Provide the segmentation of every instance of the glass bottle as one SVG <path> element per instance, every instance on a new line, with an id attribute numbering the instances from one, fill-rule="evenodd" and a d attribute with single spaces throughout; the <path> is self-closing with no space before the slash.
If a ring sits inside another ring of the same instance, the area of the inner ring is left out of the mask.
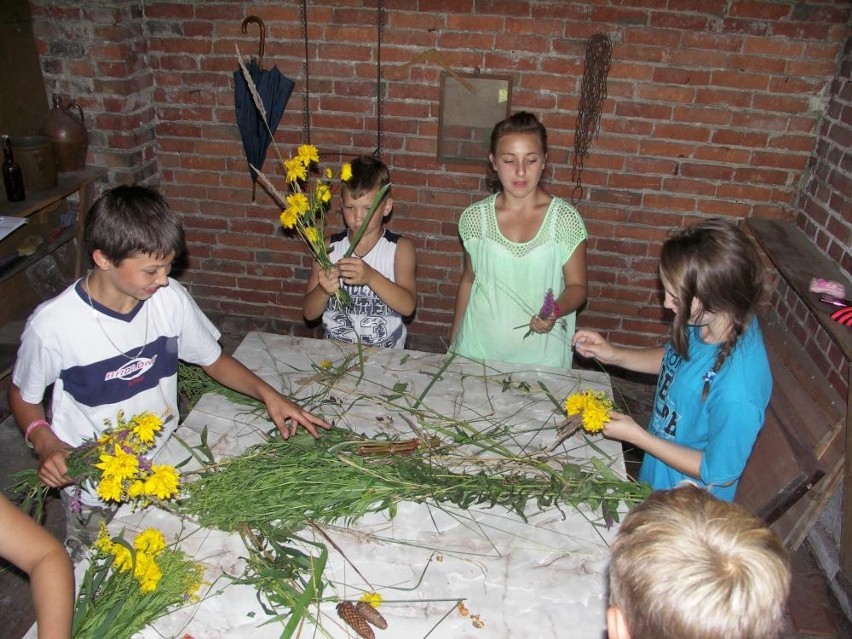
<path id="1" fill-rule="evenodd" d="M 11 146 L 11 142 L 8 135 L 2 135 L 4 154 L 4 160 L 2 168 L 3 179 L 7 198 L 11 203 L 25 200 L 25 195 L 22 171 L 18 163 L 15 161 Z"/>

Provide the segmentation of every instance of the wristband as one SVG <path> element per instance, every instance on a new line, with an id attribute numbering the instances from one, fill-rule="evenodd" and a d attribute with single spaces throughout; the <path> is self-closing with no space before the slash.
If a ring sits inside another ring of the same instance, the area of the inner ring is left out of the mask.
<path id="1" fill-rule="evenodd" d="M 28 447 L 33 448 L 33 444 L 29 440 L 30 435 L 34 429 L 40 426 L 45 426 L 50 428 L 50 423 L 43 419 L 37 419 L 32 422 L 26 427 L 24 436 L 25 442 Z"/>

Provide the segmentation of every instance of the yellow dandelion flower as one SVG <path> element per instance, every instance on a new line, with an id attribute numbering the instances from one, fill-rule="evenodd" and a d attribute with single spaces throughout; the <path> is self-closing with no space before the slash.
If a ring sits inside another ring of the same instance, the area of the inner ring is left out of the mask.
<path id="1" fill-rule="evenodd" d="M 564 402 L 565 413 L 570 416 L 578 414 L 582 415 L 582 427 L 588 432 L 593 433 L 600 432 L 610 419 L 614 404 L 606 393 L 589 389 L 581 393 L 571 393 Z"/>
<path id="2" fill-rule="evenodd" d="M 161 429 L 163 424 L 159 417 L 150 412 L 146 412 L 136 416 L 131 420 L 133 433 L 143 442 L 149 444 L 153 443 L 156 435 Z"/>
<path id="3" fill-rule="evenodd" d="M 140 584 L 140 590 L 143 592 L 151 592 L 155 590 L 162 576 L 162 572 L 153 557 L 145 553 L 137 552 L 134 570 L 134 576 Z"/>
<path id="4" fill-rule="evenodd" d="M 123 499 L 123 490 L 122 479 L 115 477 L 104 477 L 98 485 L 96 491 L 98 495 L 102 500 L 107 501 L 121 502 Z"/>
<path id="5" fill-rule="evenodd" d="M 324 172 L 326 179 L 331 180 L 333 177 L 333 173 L 332 169 L 327 167 Z"/>
<path id="6" fill-rule="evenodd" d="M 145 553 L 152 556 L 156 556 L 166 548 L 166 543 L 165 538 L 162 532 L 154 528 L 148 528 L 137 536 L 133 544 L 136 551 L 140 553 Z"/>
<path id="7" fill-rule="evenodd" d="M 179 475 L 173 466 L 152 464 L 152 473 L 145 481 L 145 490 L 148 495 L 156 497 L 160 499 L 168 499 L 177 494 L 179 485 Z"/>
<path id="8" fill-rule="evenodd" d="M 313 145 L 307 144 L 302 144 L 297 149 L 297 157 L 300 158 L 305 165 L 309 165 L 311 163 L 319 163 L 319 156 L 317 148 Z"/>
<path id="9" fill-rule="evenodd" d="M 292 183 L 299 181 L 303 181 L 307 179 L 307 170 L 306 166 L 299 157 L 284 160 L 285 178 L 287 182 Z"/>
<path id="10" fill-rule="evenodd" d="M 143 480 L 133 480 L 127 488 L 126 491 L 128 498 L 133 499 L 138 499 L 145 496 L 145 484 Z"/>
<path id="11" fill-rule="evenodd" d="M 139 466 L 139 461 L 137 457 L 125 451 L 118 444 L 114 444 L 114 454 L 112 455 L 103 450 L 99 456 L 100 462 L 94 466 L 101 470 L 104 478 L 115 478 L 121 480 L 130 478 L 137 474 Z"/>
<path id="12" fill-rule="evenodd" d="M 310 226 L 304 228 L 304 233 L 305 237 L 311 244 L 315 244 L 317 241 L 319 236 L 316 227 Z"/>
<path id="13" fill-rule="evenodd" d="M 321 369 L 326 370 L 330 369 L 334 363 L 330 360 L 324 359 L 325 360 L 321 360 L 320 365 L 319 363 Z"/>
<path id="14" fill-rule="evenodd" d="M 324 184 L 318 184 L 316 191 L 316 197 L 317 201 L 324 204 L 329 202 L 332 196 L 331 189 L 328 185 Z"/>
<path id="15" fill-rule="evenodd" d="M 298 192 L 300 193 L 293 193 L 287 196 L 286 199 L 288 205 L 288 209 L 294 208 L 298 215 L 302 215 L 310 210 L 310 204 L 306 194 Z"/>
<path id="16" fill-rule="evenodd" d="M 114 543 L 110 553 L 113 555 L 113 566 L 120 572 L 126 572 L 130 570 L 133 565 L 133 558 L 129 549 L 123 545 L 118 543 Z"/>
<path id="17" fill-rule="evenodd" d="M 345 182 L 350 180 L 352 176 L 352 171 L 350 163 L 344 163 L 341 168 L 341 174 L 340 179 Z"/>
<path id="18" fill-rule="evenodd" d="M 279 219 L 280 224 L 285 228 L 290 229 L 294 227 L 298 218 L 298 212 L 294 207 L 289 207 L 281 213 Z"/>
<path id="19" fill-rule="evenodd" d="M 360 597 L 360 601 L 365 602 L 372 606 L 373 608 L 377 608 L 382 604 L 383 599 L 382 595 L 376 592 L 366 592 Z"/>

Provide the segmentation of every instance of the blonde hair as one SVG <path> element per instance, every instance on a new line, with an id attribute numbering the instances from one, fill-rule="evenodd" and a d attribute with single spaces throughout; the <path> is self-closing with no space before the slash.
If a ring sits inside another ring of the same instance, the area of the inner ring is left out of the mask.
<path id="1" fill-rule="evenodd" d="M 612 547 L 610 570 L 610 604 L 621 611 L 632 639 L 773 639 L 781 629 L 790 583 L 789 556 L 781 541 L 763 522 L 740 506 L 719 500 L 701 488 L 688 484 L 671 490 L 655 492 L 624 519 Z"/>

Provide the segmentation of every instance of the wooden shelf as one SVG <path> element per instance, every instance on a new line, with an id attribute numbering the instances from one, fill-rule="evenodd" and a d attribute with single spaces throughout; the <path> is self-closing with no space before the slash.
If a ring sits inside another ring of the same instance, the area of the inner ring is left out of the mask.
<path id="1" fill-rule="evenodd" d="M 106 174 L 106 169 L 98 167 L 90 167 L 78 172 L 63 174 L 59 176 L 56 186 L 48 190 L 29 193 L 24 201 L 14 203 L 6 201 L 0 202 L 0 216 L 17 217 L 29 217 L 63 200 L 76 192 L 79 197 L 75 236 L 77 240 L 77 254 L 75 266 L 75 276 L 79 276 L 82 270 L 83 260 L 83 231 L 86 213 L 92 202 L 92 184 Z"/>

